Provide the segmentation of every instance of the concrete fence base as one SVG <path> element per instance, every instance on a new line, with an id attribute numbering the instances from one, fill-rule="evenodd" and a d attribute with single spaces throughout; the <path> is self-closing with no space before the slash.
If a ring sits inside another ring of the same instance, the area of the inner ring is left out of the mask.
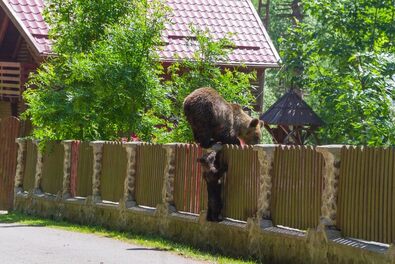
<path id="1" fill-rule="evenodd" d="M 97 202 L 91 196 L 84 199 L 65 199 L 59 196 L 18 192 L 15 196 L 15 210 L 21 212 L 59 220 L 66 220 L 74 223 L 98 225 L 113 229 L 148 234 L 159 234 L 167 238 L 194 246 L 203 249 L 215 250 L 227 255 L 238 257 L 254 258 L 266 263 L 375 263 L 395 264 L 395 251 L 393 246 L 384 251 L 380 251 L 380 247 L 368 249 L 356 243 L 346 243 L 336 239 L 337 233 L 327 230 L 322 224 L 316 229 L 310 229 L 305 233 L 274 227 L 267 223 L 251 218 L 246 222 L 232 221 L 228 220 L 218 223 L 206 221 L 204 212 L 198 216 L 173 212 L 164 204 L 160 204 L 154 209 L 149 209 L 138 207 L 127 208 L 126 203 L 122 201 L 118 204 Z"/>

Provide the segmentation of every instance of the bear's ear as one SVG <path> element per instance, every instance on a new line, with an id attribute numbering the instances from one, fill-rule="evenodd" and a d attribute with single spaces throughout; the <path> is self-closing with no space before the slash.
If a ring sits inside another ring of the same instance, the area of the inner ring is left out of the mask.
<path id="1" fill-rule="evenodd" d="M 251 128 L 255 127 L 259 124 L 259 120 L 255 118 L 251 120 L 249 127 Z"/>
<path id="2" fill-rule="evenodd" d="M 259 123 L 261 128 L 265 127 L 264 126 L 264 121 L 260 120 L 260 122 Z"/>

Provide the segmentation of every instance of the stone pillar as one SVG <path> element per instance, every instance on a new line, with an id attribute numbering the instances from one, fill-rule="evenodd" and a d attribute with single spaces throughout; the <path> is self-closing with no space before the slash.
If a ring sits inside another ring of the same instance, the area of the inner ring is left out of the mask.
<path id="1" fill-rule="evenodd" d="M 389 263 L 391 264 L 395 264 L 395 241 L 392 242 L 394 243 L 390 244 L 390 246 L 387 251 L 387 255 L 389 259 Z"/>
<path id="2" fill-rule="evenodd" d="M 17 194 L 23 192 L 23 186 L 24 174 L 25 166 L 26 146 L 26 139 L 22 138 L 18 138 L 14 141 L 18 144 L 17 164 L 16 168 L 16 172 L 14 186 L 14 194 Z"/>
<path id="3" fill-rule="evenodd" d="M 93 165 L 92 188 L 92 199 L 93 203 L 101 202 L 101 194 L 100 190 L 101 180 L 102 164 L 103 148 L 105 141 L 94 141 L 90 143 L 90 147 L 91 145 L 93 149 L 93 156 L 94 160 Z"/>
<path id="4" fill-rule="evenodd" d="M 327 227 L 336 225 L 337 204 L 338 186 L 340 163 L 340 156 L 342 145 L 326 145 L 322 146 L 317 146 L 316 150 L 323 155 L 325 161 L 324 174 L 324 188 L 322 196 L 321 216 L 320 223 L 321 224 Z"/>
<path id="5" fill-rule="evenodd" d="M 321 224 L 316 228 L 309 228 L 306 235 L 307 239 L 306 247 L 308 255 L 306 253 L 305 259 L 307 263 L 316 263 L 329 264 L 328 257 L 328 249 L 329 247 L 327 233 L 328 235 L 326 228 Z"/>
<path id="6" fill-rule="evenodd" d="M 258 200 L 258 208 L 257 217 L 260 224 L 267 225 L 271 226 L 271 207 L 270 209 L 271 201 L 272 179 L 270 172 L 273 166 L 274 158 L 274 151 L 277 145 L 271 144 L 263 144 L 261 145 L 255 145 L 254 148 L 258 153 L 258 159 L 260 167 L 260 196 Z"/>
<path id="7" fill-rule="evenodd" d="M 35 140 L 33 142 L 37 147 L 37 160 L 36 165 L 35 180 L 33 194 L 42 194 L 41 183 L 42 179 L 43 161 L 43 154 L 39 146 L 39 141 Z"/>
<path id="8" fill-rule="evenodd" d="M 72 162 L 71 158 L 72 145 L 73 141 L 72 140 L 68 140 L 66 141 L 62 141 L 62 142 L 64 149 L 64 155 L 63 176 L 63 180 L 62 197 L 63 199 L 67 199 L 71 197 L 71 185 L 70 187 L 71 179 L 71 162 Z"/>
<path id="9" fill-rule="evenodd" d="M 166 150 L 166 163 L 164 171 L 164 182 L 162 192 L 162 200 L 164 205 L 164 209 L 168 212 L 174 212 L 176 211 L 174 199 L 174 188 L 175 166 L 175 153 L 177 144 L 173 143 L 171 144 L 166 144 L 163 146 Z"/>
<path id="10" fill-rule="evenodd" d="M 127 174 L 125 178 L 124 187 L 124 200 L 126 208 L 136 206 L 137 204 L 135 200 L 135 191 L 136 169 L 136 159 L 137 147 L 142 144 L 140 143 L 142 142 L 126 142 L 128 143 L 124 143 L 123 147 L 126 149 L 127 153 Z"/>

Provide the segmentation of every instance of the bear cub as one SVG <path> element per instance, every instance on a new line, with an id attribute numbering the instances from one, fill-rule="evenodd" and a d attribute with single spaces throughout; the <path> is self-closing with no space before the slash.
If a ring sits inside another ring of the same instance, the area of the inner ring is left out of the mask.
<path id="1" fill-rule="evenodd" d="M 209 148 L 214 144 L 218 142 L 225 144 L 233 144 L 240 145 L 241 143 L 250 144 L 258 144 L 261 139 L 261 130 L 263 127 L 263 122 L 251 117 L 243 111 L 240 105 L 228 103 L 216 90 L 208 87 L 204 87 L 195 90 L 185 98 L 183 105 L 186 118 L 192 129 L 195 141 L 200 144 L 203 148 Z"/>
<path id="2" fill-rule="evenodd" d="M 203 177 L 206 182 L 208 197 L 208 206 L 206 220 L 218 222 L 222 221 L 221 211 L 223 206 L 222 199 L 222 186 L 221 179 L 227 170 L 227 165 L 220 161 L 220 155 L 221 151 L 217 152 L 213 151 L 207 153 L 200 158 L 198 158 L 198 162 L 202 163 Z"/>

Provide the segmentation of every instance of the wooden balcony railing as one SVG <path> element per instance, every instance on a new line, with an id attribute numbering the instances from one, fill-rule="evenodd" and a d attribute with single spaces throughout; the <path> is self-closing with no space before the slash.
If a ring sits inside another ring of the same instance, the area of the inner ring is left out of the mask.
<path id="1" fill-rule="evenodd" d="M 25 88 L 25 84 L 28 78 L 29 73 L 35 69 L 34 65 L 30 64 L 21 63 L 15 62 L 0 62 L 0 100 L 9 99 L 20 100 L 23 92 Z"/>

